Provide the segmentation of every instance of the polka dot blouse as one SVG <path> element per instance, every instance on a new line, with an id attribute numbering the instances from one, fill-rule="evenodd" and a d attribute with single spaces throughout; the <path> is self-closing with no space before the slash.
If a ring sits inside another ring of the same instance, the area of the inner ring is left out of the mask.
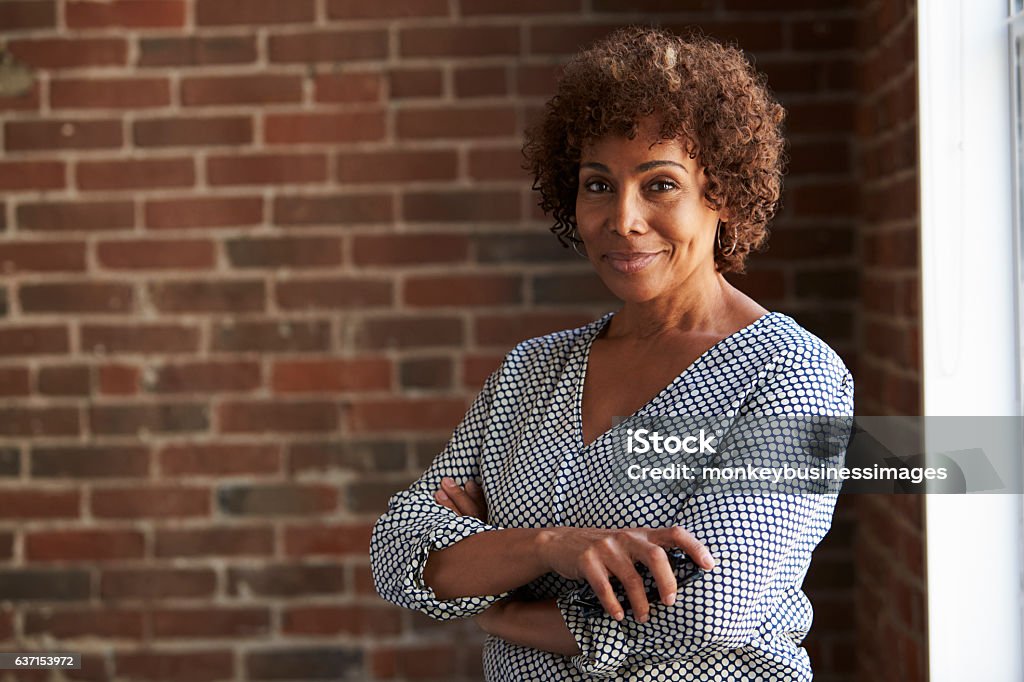
<path id="1" fill-rule="evenodd" d="M 520 589 L 519 597 L 555 599 L 582 653 L 570 657 L 517 645 L 489 635 L 482 656 L 487 681 L 615 679 L 641 681 L 694 680 L 811 680 L 810 659 L 801 644 L 812 622 L 812 607 L 801 587 L 813 550 L 830 528 L 837 494 L 725 494 L 701 487 L 677 495 L 654 493 L 622 484 L 621 433 L 637 421 L 657 415 L 688 414 L 722 415 L 729 433 L 742 432 L 748 415 L 853 415 L 853 384 L 851 375 L 834 350 L 783 313 L 771 312 L 712 346 L 638 411 L 585 446 L 581 426 L 582 389 L 591 344 L 614 316 L 612 312 L 584 326 L 524 341 L 511 351 L 489 379 L 441 453 L 415 484 L 391 497 L 388 511 L 376 522 L 371 539 L 371 564 L 376 587 L 384 599 L 442 620 L 474 616 L 508 594 L 438 600 L 421 577 L 429 551 L 442 549 L 476 533 L 503 528 L 564 526 L 613 528 L 682 525 L 708 546 L 718 566 L 681 588 L 674 606 L 652 602 L 650 619 L 641 625 L 629 614 L 620 622 L 605 613 L 587 614 L 572 596 L 587 586 L 549 572 Z M 437 503 L 432 496 L 446 475 L 462 485 L 471 478 L 482 483 L 488 506 L 488 522 L 458 515 Z M 761 429 L 749 428 L 745 437 L 731 440 L 733 456 L 741 457 L 743 448 L 782 441 Z M 791 446 L 776 451 L 800 459 L 803 454 Z M 730 451 L 726 435 L 718 452 Z"/>

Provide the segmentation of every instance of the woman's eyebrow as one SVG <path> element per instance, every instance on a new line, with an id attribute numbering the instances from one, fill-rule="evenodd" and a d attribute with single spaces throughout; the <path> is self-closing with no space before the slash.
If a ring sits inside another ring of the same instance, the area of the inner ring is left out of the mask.
<path id="1" fill-rule="evenodd" d="M 639 173 L 648 171 L 654 168 L 669 165 L 681 168 L 684 172 L 688 172 L 685 166 L 677 162 L 669 160 L 653 160 L 640 164 L 635 168 L 635 172 Z M 588 162 L 581 164 L 581 168 L 588 168 L 596 170 L 600 172 L 607 173 L 611 172 L 609 168 L 603 164 L 598 162 Z"/>

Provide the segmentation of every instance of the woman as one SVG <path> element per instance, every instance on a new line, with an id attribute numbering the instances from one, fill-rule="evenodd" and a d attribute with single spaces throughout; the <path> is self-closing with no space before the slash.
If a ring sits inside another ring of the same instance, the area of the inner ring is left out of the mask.
<path id="1" fill-rule="evenodd" d="M 685 40 L 658 29 L 634 27 L 616 32 L 569 62 L 541 123 L 529 133 L 525 151 L 556 234 L 586 256 L 609 289 L 623 301 L 621 309 L 584 326 L 525 341 L 512 350 L 488 380 L 442 453 L 415 484 L 395 495 L 374 529 L 370 556 L 377 589 L 385 599 L 441 619 L 474 617 L 487 633 L 483 666 L 488 680 L 579 680 L 588 675 L 635 680 L 716 679 L 811 679 L 809 660 L 800 644 L 810 625 L 811 606 L 800 588 L 812 552 L 831 524 L 836 495 L 736 495 L 704 482 L 656 491 L 623 482 L 623 433 L 658 415 L 704 415 L 718 427 L 714 462 L 806 460 L 815 456 L 804 447 L 768 448 L 762 415 L 852 415 L 852 377 L 835 352 L 784 314 L 768 311 L 725 281 L 723 272 L 742 271 L 746 255 L 762 243 L 781 192 L 783 113 L 739 51 L 701 37 Z M 669 560 L 670 548 L 681 548 L 702 570 L 686 581 Z M 605 610 L 594 614 L 580 597 L 590 590 Z M 614 426 L 615 415 L 631 415 Z"/>

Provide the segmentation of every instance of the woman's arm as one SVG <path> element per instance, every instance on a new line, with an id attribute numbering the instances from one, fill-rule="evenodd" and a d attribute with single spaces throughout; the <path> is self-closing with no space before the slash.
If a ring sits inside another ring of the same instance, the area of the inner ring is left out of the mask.
<path id="1" fill-rule="evenodd" d="M 566 656 L 575 656 L 581 653 L 575 638 L 566 625 L 555 599 L 530 602 L 509 599 L 496 603 L 474 619 L 484 632 L 517 645 L 529 647 Z"/>

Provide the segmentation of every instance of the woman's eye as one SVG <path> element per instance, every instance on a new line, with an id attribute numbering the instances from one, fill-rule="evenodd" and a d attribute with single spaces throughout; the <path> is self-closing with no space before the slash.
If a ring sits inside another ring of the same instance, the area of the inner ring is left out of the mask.
<path id="1" fill-rule="evenodd" d="M 599 193 L 607 191 L 609 189 L 607 183 L 599 180 L 592 180 L 584 183 L 584 188 L 589 192 Z"/>
<path id="2" fill-rule="evenodd" d="M 676 184 L 673 182 L 665 180 L 658 180 L 650 184 L 651 189 L 655 191 L 661 192 L 668 191 L 672 190 L 676 188 Z"/>

